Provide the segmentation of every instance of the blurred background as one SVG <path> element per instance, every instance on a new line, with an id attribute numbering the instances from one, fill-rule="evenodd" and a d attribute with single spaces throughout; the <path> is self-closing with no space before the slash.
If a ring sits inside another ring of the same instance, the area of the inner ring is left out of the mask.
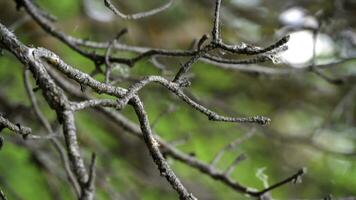
<path id="1" fill-rule="evenodd" d="M 322 70 L 326 77 L 334 78 L 356 75 L 356 1 L 350 0 L 247 0 L 223 0 L 221 13 L 223 38 L 226 43 L 237 44 L 251 44 L 263 47 L 290 33 L 289 50 L 281 54 L 279 61 L 260 64 L 278 70 L 288 70 L 292 72 L 281 75 L 267 75 L 241 72 L 233 69 L 225 69 L 201 62 L 194 64 L 190 76 L 193 85 L 188 89 L 190 95 L 213 110 L 232 116 L 243 116 L 262 115 L 270 117 L 272 121 L 268 126 L 212 122 L 203 115 L 192 109 L 165 89 L 156 85 L 147 87 L 141 94 L 154 129 L 161 137 L 177 145 L 179 149 L 209 163 L 217 152 L 231 142 L 253 131 L 252 137 L 225 154 L 218 164 L 219 169 L 225 170 L 237 155 L 245 154 L 247 159 L 240 163 L 231 176 L 245 186 L 261 189 L 291 175 L 302 167 L 307 167 L 307 173 L 300 184 L 288 184 L 271 192 L 271 196 L 276 199 L 322 199 L 326 197 L 341 198 L 356 196 L 356 142 L 356 83 L 349 81 L 338 86 L 306 69 L 313 62 L 320 64 L 343 61 Z M 119 41 L 126 44 L 171 49 L 189 49 L 194 40 L 211 31 L 213 19 L 214 0 L 176 0 L 171 8 L 155 16 L 134 21 L 122 20 L 105 7 L 102 0 L 37 0 L 38 5 L 58 18 L 56 25 L 70 35 L 104 42 L 113 38 L 119 30 L 126 27 L 129 32 Z M 97 153 L 97 163 L 96 199 L 177 199 L 176 194 L 159 174 L 143 142 L 124 131 L 97 112 L 89 110 L 76 113 L 80 147 L 88 165 L 92 151 Z M 68 184 L 57 154 L 46 140 L 26 141 L 4 129 L 0 134 L 4 137 L 4 144 L 0 152 L 0 186 L 10 199 L 73 199 L 74 195 Z M 12 120 L 31 127 L 35 134 L 46 134 L 36 119 L 25 91 L 22 74 L 23 66 L 7 51 L 0 58 L 0 113 Z M 15 1 L 1 0 L 0 5 L 0 22 L 13 30 L 20 40 L 28 45 L 43 46 L 57 53 L 68 63 L 88 73 L 94 69 L 93 63 L 78 54 L 42 30 L 23 10 L 17 11 Z M 168 161 L 186 186 L 200 199 L 250 199 L 216 181 L 194 169 L 168 157 Z M 143 60 L 132 68 L 117 65 L 112 74 L 122 77 L 129 77 L 135 80 L 147 75 L 163 75 L 171 78 L 186 58 L 157 58 L 167 68 L 159 71 L 149 60 Z M 151 9 L 167 2 L 162 0 L 147 1 L 132 0 L 128 1 L 113 1 L 123 13 L 134 13 Z M 55 116 L 39 93 L 38 97 L 41 108 L 57 128 Z M 129 118 L 137 122 L 132 109 L 127 108 L 122 112 Z M 133 53 L 117 52 L 118 56 L 133 56 Z M 104 80 L 103 75 L 96 75 L 96 80 Z M 313 47 L 314 43 L 316 55 L 313 61 Z M 127 86 L 128 82 L 122 82 L 120 86 Z M 314 37 L 315 29 L 319 33 Z"/>

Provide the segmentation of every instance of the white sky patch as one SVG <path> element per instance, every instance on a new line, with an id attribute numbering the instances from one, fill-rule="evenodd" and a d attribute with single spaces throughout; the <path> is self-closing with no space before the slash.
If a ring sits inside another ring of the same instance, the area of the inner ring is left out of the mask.
<path id="1" fill-rule="evenodd" d="M 322 130 L 324 131 L 314 136 L 312 139 L 315 143 L 329 150 L 344 153 L 350 153 L 354 151 L 355 147 L 354 143 L 349 139 L 350 138 L 340 136 L 340 132 L 331 132 L 326 130 Z"/>
<path id="2" fill-rule="evenodd" d="M 253 7 L 257 6 L 261 3 L 260 0 L 232 0 L 231 3 L 236 6 L 243 7 Z"/>
<path id="3" fill-rule="evenodd" d="M 103 1 L 91 0 L 84 0 L 84 6 L 86 14 L 91 18 L 98 21 L 103 22 L 109 22 L 113 20 L 114 18 L 114 14 L 107 8 L 105 6 Z"/>
<path id="4" fill-rule="evenodd" d="M 294 27 L 305 27 L 316 28 L 318 27 L 318 23 L 317 19 L 313 16 L 311 15 L 307 15 L 306 10 L 300 7 L 293 7 L 286 10 L 282 13 L 281 13 L 279 17 L 279 21 L 283 24 L 287 26 Z"/>
<path id="5" fill-rule="evenodd" d="M 303 24 L 305 15 L 305 11 L 302 8 L 298 7 L 294 7 L 285 11 L 279 16 L 279 20 L 284 24 L 288 25 L 299 26 Z"/>
<path id="6" fill-rule="evenodd" d="M 289 49 L 281 54 L 281 58 L 283 62 L 290 64 L 295 67 L 301 67 L 305 66 L 309 62 L 310 62 L 313 56 L 313 35 L 311 31 L 303 30 L 304 31 L 299 31 L 291 33 L 289 42 L 287 44 Z M 331 56 L 334 52 L 333 42 L 331 38 L 324 34 L 318 34 L 316 44 L 316 57 L 323 56 Z"/>

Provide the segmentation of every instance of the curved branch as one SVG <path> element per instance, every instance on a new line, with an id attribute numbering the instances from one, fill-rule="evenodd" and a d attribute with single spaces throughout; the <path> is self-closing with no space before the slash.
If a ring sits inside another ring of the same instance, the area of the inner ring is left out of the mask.
<path id="1" fill-rule="evenodd" d="M 63 124 L 63 130 L 68 156 L 71 163 L 72 170 L 73 170 L 77 180 L 81 187 L 81 199 L 86 200 L 91 200 L 90 196 L 91 192 L 87 187 L 88 174 L 84 166 L 84 162 L 80 154 L 78 143 L 77 141 L 76 128 L 74 121 L 73 111 L 70 111 L 69 101 L 61 88 L 58 87 L 47 72 L 39 56 L 40 52 L 38 52 L 34 49 L 26 46 L 19 41 L 17 39 L 13 33 L 9 31 L 6 27 L 0 24 L 0 45 L 2 46 L 16 56 L 19 61 L 29 68 L 33 75 L 39 87 L 42 91 L 44 97 L 52 109 L 56 111 L 59 122 Z"/>
<path id="2" fill-rule="evenodd" d="M 227 176 L 226 172 L 220 172 L 215 169 L 212 164 L 208 164 L 201 161 L 196 158 L 181 151 L 158 136 L 157 133 L 153 133 L 156 141 L 157 141 L 164 155 L 170 156 L 175 159 L 191 167 L 200 171 L 204 174 L 211 177 L 216 180 L 221 182 L 236 191 L 241 193 L 248 194 L 252 196 L 258 197 L 263 194 L 256 189 L 247 187 L 244 186 Z M 100 112 L 104 114 L 108 119 L 114 122 L 128 132 L 139 138 L 143 139 L 143 135 L 139 125 L 131 121 L 118 112 L 100 106 L 95 107 L 95 109 Z M 86 96 L 79 92 L 72 87 L 68 81 L 64 79 L 60 76 L 56 76 L 57 82 L 61 83 L 63 88 L 72 95 L 78 98 L 87 100 L 87 102 L 92 101 Z"/>
<path id="3" fill-rule="evenodd" d="M 173 188 L 178 192 L 180 199 L 185 200 L 196 200 L 193 194 L 189 193 L 176 176 L 167 163 L 159 149 L 159 144 L 153 135 L 152 131 L 150 127 L 148 118 L 141 101 L 139 98 L 135 97 L 129 102 L 134 108 L 136 114 L 139 120 L 141 126 L 141 130 L 143 135 L 143 138 L 147 146 L 154 161 L 157 165 L 159 169 L 161 176 L 165 177 Z"/>
<path id="4" fill-rule="evenodd" d="M 99 55 L 94 52 L 89 52 L 82 49 L 74 43 L 71 39 L 71 37 L 69 37 L 63 32 L 53 25 L 54 24 L 41 14 L 39 9 L 29 0 L 22 0 L 24 6 L 26 10 L 31 16 L 44 30 L 60 40 L 61 41 L 67 45 L 72 49 L 80 54 L 85 57 L 90 59 L 96 64 L 100 64 L 104 63 L 105 59 L 105 55 Z M 115 58 L 111 57 L 108 59 L 112 62 L 116 62 L 121 63 L 128 65 L 132 65 L 131 61 L 129 59 L 121 58 Z"/>
<path id="5" fill-rule="evenodd" d="M 23 73 L 24 79 L 25 88 L 31 102 L 33 108 L 37 117 L 47 131 L 49 135 L 54 135 L 54 132 L 49 122 L 45 117 L 41 111 L 37 102 L 37 100 L 31 86 L 29 78 L 30 74 L 28 70 L 26 68 Z M 51 143 L 55 148 L 60 156 L 60 158 L 64 166 L 65 171 L 70 182 L 78 198 L 80 197 L 80 187 L 72 171 L 71 172 L 70 164 L 66 155 L 64 148 L 60 142 L 55 138 L 50 138 Z"/>
<path id="6" fill-rule="evenodd" d="M 1 188 L 0 189 L 0 199 L 3 200 L 7 200 L 7 198 Z"/>
<path id="7" fill-rule="evenodd" d="M 171 82 L 159 76 L 150 76 L 142 80 L 131 86 L 128 92 L 126 89 L 99 82 L 88 75 L 74 68 L 66 63 L 55 54 L 47 49 L 41 48 L 37 48 L 37 52 L 39 56 L 49 63 L 55 67 L 70 78 L 78 82 L 79 84 L 91 87 L 94 90 L 99 93 L 104 93 L 115 96 L 121 98 L 119 107 L 123 107 L 132 98 L 133 98 L 136 93 L 146 85 L 151 82 L 157 82 L 159 83 L 171 91 L 189 105 L 195 109 L 208 116 L 209 120 L 230 122 L 249 123 L 267 124 L 271 121 L 269 118 L 261 116 L 257 116 L 245 118 L 238 118 L 221 116 L 196 102 L 183 93 L 181 89 L 181 86 L 189 85 L 189 82 L 185 81 L 180 83 Z M 107 105 L 112 105 L 112 102 L 103 102 L 103 101 L 98 104 L 103 103 Z M 94 106 L 98 103 L 89 103 L 88 106 Z"/>
<path id="8" fill-rule="evenodd" d="M 121 12 L 114 6 L 110 0 L 104 0 L 105 6 L 111 10 L 115 14 L 123 19 L 128 20 L 135 20 L 152 16 L 164 11 L 165 10 L 169 8 L 173 4 L 174 0 L 169 0 L 169 2 L 160 7 L 155 8 L 151 10 L 143 12 L 132 14 L 125 14 Z"/>
<path id="9" fill-rule="evenodd" d="M 17 123 L 15 124 L 10 121 L 4 117 L 0 114 L 0 124 L 1 128 L 5 127 L 14 132 L 21 135 L 25 140 L 32 132 L 31 128 L 24 126 L 21 125 Z"/>

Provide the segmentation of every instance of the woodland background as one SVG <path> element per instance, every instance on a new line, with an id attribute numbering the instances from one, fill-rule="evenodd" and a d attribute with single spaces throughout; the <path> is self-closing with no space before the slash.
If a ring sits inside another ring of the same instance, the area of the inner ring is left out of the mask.
<path id="1" fill-rule="evenodd" d="M 274 199 L 322 199 L 326 197 L 341 198 L 356 196 L 356 117 L 356 81 L 348 80 L 341 84 L 335 84 L 309 71 L 297 70 L 286 75 L 269 75 L 222 69 L 213 65 L 197 62 L 193 67 L 190 75 L 192 84 L 189 90 L 192 96 L 220 113 L 245 116 L 262 115 L 270 117 L 272 121 L 268 126 L 211 122 L 159 86 L 149 86 L 140 93 L 155 131 L 163 138 L 176 143 L 182 151 L 193 154 L 201 160 L 209 162 L 219 150 L 232 141 L 254 130 L 251 137 L 224 155 L 217 167 L 224 169 L 240 154 L 245 154 L 247 159 L 241 162 L 233 172 L 232 177 L 245 185 L 262 189 L 265 185 L 279 181 L 303 167 L 308 168 L 300 184 L 288 184 L 271 192 Z M 355 31 L 356 3 L 350 0 L 302 0 L 286 1 L 276 0 L 262 1 L 222 0 L 222 31 L 224 40 L 231 43 L 244 43 L 266 46 L 284 34 L 305 30 L 306 38 L 299 41 L 299 49 L 294 52 L 292 59 L 305 52 L 310 52 L 310 27 L 320 22 L 320 51 L 315 58 L 318 63 L 332 62 L 342 57 L 350 60 L 324 70 L 326 76 L 334 78 L 356 75 L 356 35 Z M 129 33 L 119 40 L 128 44 L 173 49 L 188 49 L 194 39 L 198 39 L 212 28 L 214 0 L 176 0 L 171 8 L 155 16 L 133 21 L 117 18 L 98 0 L 59 0 L 38 0 L 38 5 L 59 18 L 56 24 L 68 34 L 97 41 L 106 41 L 111 38 L 122 28 L 126 27 Z M 96 199 L 177 199 L 176 195 L 158 172 L 143 142 L 122 130 L 116 125 L 108 121 L 98 112 L 87 110 L 76 114 L 80 146 L 85 160 L 89 161 L 92 150 L 97 153 L 97 178 Z M 58 157 L 46 140 L 26 141 L 4 129 L 1 133 L 5 143 L 0 151 L 0 186 L 9 199 L 71 199 L 75 197 L 66 182 L 63 170 L 57 163 Z M 13 56 L 6 52 L 0 58 L 0 112 L 14 121 L 30 126 L 34 133 L 43 134 L 43 130 L 36 121 L 24 88 L 22 73 L 23 67 Z M 93 64 L 45 32 L 21 10 L 17 12 L 14 1 L 0 0 L 0 22 L 10 27 L 16 28 L 15 33 L 23 43 L 38 46 L 43 46 L 57 53 L 65 61 L 88 73 L 92 72 Z M 249 199 L 194 169 L 168 157 L 170 164 L 186 186 L 200 199 Z M 163 72 L 152 65 L 149 59 L 136 64 L 134 68 L 119 67 L 113 71 L 114 75 L 136 79 L 148 75 L 175 72 L 184 59 L 162 58 L 158 60 L 168 68 Z M 149 1 L 131 0 L 119 2 L 120 8 L 127 13 L 142 11 L 160 5 L 165 1 Z M 301 69 L 313 61 L 309 54 L 297 64 L 288 63 L 288 58 L 277 64 L 270 62 L 260 64 L 278 69 Z M 50 120 L 56 117 L 43 99 L 39 98 L 41 108 Z M 132 120 L 136 120 L 131 108 L 122 112 Z M 287 19 L 281 15 L 289 10 L 295 14 Z M 43 161 L 50 166 L 51 170 L 42 165 Z M 103 76 L 98 75 L 97 80 L 104 80 Z M 297 48 L 290 44 L 289 49 Z"/>

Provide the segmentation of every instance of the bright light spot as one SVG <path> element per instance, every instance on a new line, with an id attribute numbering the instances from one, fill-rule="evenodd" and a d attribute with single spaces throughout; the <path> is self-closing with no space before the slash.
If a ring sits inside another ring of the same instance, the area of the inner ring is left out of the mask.
<path id="1" fill-rule="evenodd" d="M 325 130 L 322 133 L 315 135 L 312 139 L 316 144 L 321 146 L 331 151 L 339 152 L 344 153 L 350 153 L 354 151 L 355 147 L 354 143 L 348 138 L 340 136 L 341 135 L 337 132 L 332 132 Z"/>
<path id="2" fill-rule="evenodd" d="M 292 27 L 306 27 L 317 28 L 318 26 L 318 22 L 314 16 L 308 15 L 307 14 L 303 8 L 299 7 L 294 7 L 287 10 L 280 14 L 279 19 L 282 24 Z"/>
<path id="3" fill-rule="evenodd" d="M 98 21 L 103 22 L 109 22 L 113 20 L 114 16 L 114 14 L 107 8 L 105 6 L 103 2 L 104 1 L 90 0 L 84 0 L 84 8 L 87 15 L 91 18 Z"/>
<path id="4" fill-rule="evenodd" d="M 311 32 L 309 31 L 300 31 L 290 34 L 290 39 L 288 43 L 287 42 L 288 48 L 288 50 L 281 54 L 281 57 L 284 62 L 289 63 L 294 65 L 298 65 L 303 64 L 307 62 L 312 59 L 313 53 L 313 37 Z"/>
<path id="5" fill-rule="evenodd" d="M 237 6 L 242 7 L 254 7 L 259 5 L 260 4 L 260 0 L 247 0 L 249 1 L 243 0 L 232 0 L 231 3 Z"/>
<path id="6" fill-rule="evenodd" d="M 352 170 L 352 161 L 345 159 L 335 158 L 331 158 L 333 159 L 328 159 L 327 161 L 329 168 L 333 171 L 338 172 L 338 174 L 342 175 L 346 176 L 345 175 Z"/>
<path id="7" fill-rule="evenodd" d="M 317 38 L 316 45 L 316 52 L 317 56 L 329 56 L 334 54 L 335 53 L 334 44 L 333 40 L 327 35 L 325 34 L 319 34 Z"/>
<path id="8" fill-rule="evenodd" d="M 268 177 L 265 173 L 266 167 L 264 167 L 257 169 L 256 176 L 256 177 L 262 181 L 265 188 L 268 188 L 269 186 L 268 181 Z"/>
<path id="9" fill-rule="evenodd" d="M 304 21 L 305 13 L 303 9 L 299 7 L 294 7 L 285 11 L 280 15 L 279 20 L 284 24 L 289 25 L 298 26 L 302 25 Z"/>
<path id="10" fill-rule="evenodd" d="M 306 64 L 312 60 L 313 56 L 313 35 L 311 31 L 304 30 L 302 31 L 298 31 L 290 34 L 290 39 L 288 43 L 288 50 L 282 53 L 281 56 L 283 62 L 290 64 L 295 67 L 305 67 Z M 334 52 L 333 42 L 330 37 L 324 34 L 318 34 L 316 42 L 316 57 L 324 57 L 331 56 Z"/>
<path id="11" fill-rule="evenodd" d="M 304 18 L 304 27 L 315 28 L 319 27 L 318 26 L 318 22 L 315 17 L 311 16 L 308 16 Z"/>

